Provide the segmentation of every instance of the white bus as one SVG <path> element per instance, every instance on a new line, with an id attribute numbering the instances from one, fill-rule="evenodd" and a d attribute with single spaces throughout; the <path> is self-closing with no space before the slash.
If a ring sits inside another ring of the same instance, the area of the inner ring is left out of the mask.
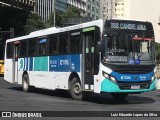
<path id="1" fill-rule="evenodd" d="M 51 28 L 33 32 L 28 35 L 16 38 L 10 39 L 6 41 L 5 56 L 5 60 L 4 79 L 9 82 L 13 83 L 22 84 L 24 92 L 28 92 L 33 87 L 54 90 L 59 89 L 68 90 L 73 98 L 80 100 L 84 97 L 82 93 L 87 92 L 100 93 L 104 92 L 109 93 L 115 98 L 125 98 L 129 94 L 146 92 L 155 90 L 155 58 L 154 45 L 155 45 L 153 28 L 151 23 L 146 21 L 124 20 L 113 19 L 109 20 L 98 20 L 81 24 L 60 28 Z"/>

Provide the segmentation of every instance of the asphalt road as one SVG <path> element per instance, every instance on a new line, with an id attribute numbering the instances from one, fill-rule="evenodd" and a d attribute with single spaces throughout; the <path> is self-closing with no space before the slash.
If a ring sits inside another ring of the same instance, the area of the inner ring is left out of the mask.
<path id="1" fill-rule="evenodd" d="M 13 84 L 6 82 L 1 76 L 0 81 L 0 111 L 160 111 L 160 92 L 156 92 L 156 91 L 146 93 L 129 95 L 126 99 L 122 100 L 115 100 L 108 94 L 96 95 L 98 94 L 91 94 L 89 98 L 85 101 L 82 101 L 72 100 L 70 96 L 67 91 L 55 91 L 40 89 L 36 89 L 30 93 L 26 93 L 22 91 L 22 89 L 21 85 Z M 91 120 L 96 119 L 94 120 L 101 119 L 106 119 L 105 117 L 101 118 L 99 117 L 95 118 L 95 117 Z M 68 118 L 58 118 L 61 119 L 74 119 L 76 118 L 70 117 L 72 118 L 66 117 Z M 82 120 L 86 117 L 78 117 L 77 119 Z M 116 117 L 108 118 L 116 120 L 118 118 Z M 133 116 L 132 118 L 128 118 L 129 120 L 131 119 L 135 119 Z M 140 118 L 146 120 L 146 118 L 144 117 Z M 160 119 L 156 117 L 155 117 L 152 119 Z M 15 118 L 20 120 L 23 118 Z M 124 119 L 123 117 L 120 119 Z M 85 119 L 89 119 L 89 116 L 88 118 Z"/>

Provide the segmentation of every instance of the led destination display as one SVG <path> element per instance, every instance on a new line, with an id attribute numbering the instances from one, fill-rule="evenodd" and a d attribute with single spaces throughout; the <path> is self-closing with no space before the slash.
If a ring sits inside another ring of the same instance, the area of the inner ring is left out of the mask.
<path id="1" fill-rule="evenodd" d="M 152 32 L 153 28 L 152 25 L 148 22 L 137 21 L 123 20 L 107 20 L 105 23 L 105 28 L 108 29 L 113 29 L 128 30 L 140 30 L 138 31 L 142 30 L 141 31 L 151 30 Z"/>

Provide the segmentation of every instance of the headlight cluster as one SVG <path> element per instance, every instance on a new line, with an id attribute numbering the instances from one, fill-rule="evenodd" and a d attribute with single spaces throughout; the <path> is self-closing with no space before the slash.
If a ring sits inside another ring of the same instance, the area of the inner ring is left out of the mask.
<path id="1" fill-rule="evenodd" d="M 156 75 L 157 71 L 157 67 L 154 68 L 154 72 Z"/>
<path id="2" fill-rule="evenodd" d="M 151 81 L 152 82 L 155 80 L 155 76 L 152 76 Z"/>
<path id="3" fill-rule="evenodd" d="M 115 83 L 116 83 L 116 78 L 110 75 L 103 71 L 102 73 L 104 77 Z"/>

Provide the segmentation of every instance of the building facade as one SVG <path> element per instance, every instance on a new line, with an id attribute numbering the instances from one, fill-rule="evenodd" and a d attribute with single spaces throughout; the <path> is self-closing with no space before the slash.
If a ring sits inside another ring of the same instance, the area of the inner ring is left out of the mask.
<path id="1" fill-rule="evenodd" d="M 45 21 L 49 19 L 51 13 L 55 11 L 53 10 L 58 11 L 65 12 L 68 8 L 69 6 L 73 6 L 78 8 L 79 10 L 80 8 L 80 12 L 81 16 L 86 16 L 86 0 L 35 0 L 36 2 L 35 8 L 35 12 L 36 12 L 41 16 L 42 16 L 43 21 Z"/>
<path id="2" fill-rule="evenodd" d="M 116 6 L 116 0 L 100 0 L 100 18 L 103 19 L 110 19 L 114 17 L 115 17 L 116 8 L 115 10 Z"/>
<path id="3" fill-rule="evenodd" d="M 115 14 L 115 18 L 118 18 L 123 19 L 124 17 L 124 5 L 125 7 L 124 3 L 125 5 L 124 0 L 116 0 Z"/>
<path id="4" fill-rule="evenodd" d="M 67 9 L 67 0 L 36 0 L 35 11 L 36 12 L 41 16 L 43 21 L 44 21 L 48 20 L 51 14 L 52 13 L 57 10 L 60 11 L 65 12 Z"/>
<path id="5" fill-rule="evenodd" d="M 18 8 L 29 9 L 27 10 L 34 11 L 35 1 L 36 0 L 0 0 L 0 7 L 11 6 Z"/>
<path id="6" fill-rule="evenodd" d="M 100 0 L 87 0 L 87 4 L 86 13 L 87 17 L 91 17 L 95 20 L 99 19 L 100 17 Z"/>
<path id="7" fill-rule="evenodd" d="M 55 9 L 59 11 L 65 12 L 66 11 L 68 7 L 67 2 L 67 0 L 55 0 Z"/>
<path id="8" fill-rule="evenodd" d="M 73 6 L 79 8 L 80 10 L 81 17 L 82 16 L 86 16 L 86 8 L 87 10 L 86 6 L 86 2 L 89 0 L 67 0 L 68 6 L 69 8 L 69 6 Z"/>

